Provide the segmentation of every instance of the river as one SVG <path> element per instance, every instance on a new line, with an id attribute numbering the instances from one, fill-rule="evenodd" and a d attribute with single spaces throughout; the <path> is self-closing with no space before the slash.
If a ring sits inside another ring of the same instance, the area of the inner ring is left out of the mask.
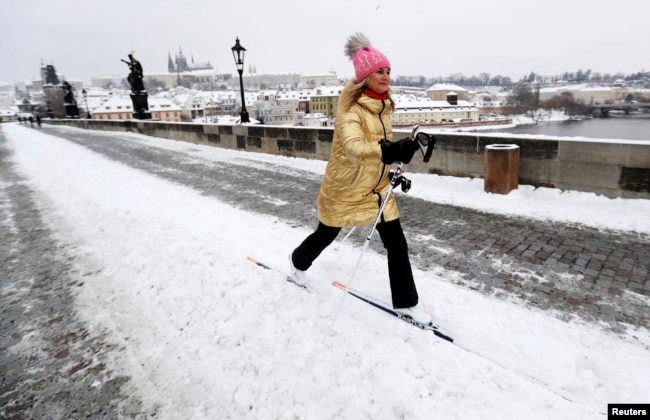
<path id="1" fill-rule="evenodd" d="M 545 122 L 535 125 L 520 125 L 515 127 L 503 128 L 499 128 L 492 130 L 480 130 L 483 132 L 503 132 L 517 134 L 537 134 L 566 137 L 578 137 L 635 140 L 646 140 L 650 141 L 650 113 L 626 116 L 622 115 L 616 115 L 605 118 L 599 118 L 587 119 L 579 121 L 557 121 Z"/>

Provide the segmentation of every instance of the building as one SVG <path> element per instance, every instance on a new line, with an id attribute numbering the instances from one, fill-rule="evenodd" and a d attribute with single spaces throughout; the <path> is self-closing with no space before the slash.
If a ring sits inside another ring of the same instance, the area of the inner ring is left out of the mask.
<path id="1" fill-rule="evenodd" d="M 543 102 L 566 94 L 570 94 L 576 102 L 580 102 L 584 104 L 600 104 L 611 103 L 622 99 L 625 95 L 621 92 L 627 92 L 626 87 L 598 86 L 589 86 L 584 84 L 571 85 L 539 88 L 539 99 Z"/>
<path id="2" fill-rule="evenodd" d="M 436 101 L 446 101 L 448 94 L 453 92 L 458 96 L 458 100 L 468 101 L 469 95 L 469 91 L 459 86 L 451 84 L 436 84 L 426 90 L 426 94 L 429 99 Z"/>
<path id="3" fill-rule="evenodd" d="M 168 59 L 168 72 L 144 72 L 143 79 L 147 91 L 151 93 L 172 89 L 179 86 L 187 88 L 207 91 L 226 90 L 240 90 L 239 77 L 230 73 L 220 73 L 212 68 L 211 63 L 188 63 L 185 57 L 181 55 L 177 55 L 174 61 L 169 54 Z M 324 86 L 338 85 L 339 81 L 335 72 L 331 70 L 328 74 L 306 76 L 295 73 L 261 74 L 254 72 L 243 73 L 243 82 L 245 90 L 250 91 L 279 90 L 309 90 L 317 86 L 326 85 Z M 124 75 L 96 77 L 91 78 L 91 86 L 108 89 L 115 88 L 129 88 L 126 79 L 128 71 Z"/>
<path id="4" fill-rule="evenodd" d="M 253 105 L 255 118 L 263 124 L 274 125 L 297 125 L 302 116 L 299 119 L 298 110 L 298 95 L 295 90 L 290 92 L 260 92 L 257 97 Z"/>
<path id="5" fill-rule="evenodd" d="M 298 91 L 298 111 L 304 115 L 305 115 L 310 113 L 310 100 L 313 93 L 313 89 L 307 89 Z"/>
<path id="6" fill-rule="evenodd" d="M 193 55 L 191 57 L 191 61 L 188 63 L 187 59 L 184 55 L 180 46 L 179 47 L 179 52 L 175 56 L 174 61 L 172 61 L 171 54 L 168 53 L 168 73 L 178 73 L 195 71 L 200 70 L 213 70 L 212 65 L 208 62 L 203 62 L 195 63 Z"/>
<path id="7" fill-rule="evenodd" d="M 602 104 L 614 102 L 619 99 L 619 95 L 617 93 L 617 89 L 610 87 L 594 86 L 596 87 L 587 87 L 573 92 L 574 100 L 581 103 L 590 105 L 595 104 Z"/>
<path id="8" fill-rule="evenodd" d="M 15 94 L 16 89 L 15 85 L 10 83 L 0 82 L 0 109 L 7 108 L 15 104 L 16 98 L 16 92 Z"/>
<path id="9" fill-rule="evenodd" d="M 179 122 L 183 121 L 181 109 L 169 100 L 163 97 L 151 96 L 148 98 L 149 110 L 153 120 L 169 122 Z"/>
<path id="10" fill-rule="evenodd" d="M 342 86 L 321 86 L 315 89 L 314 89 L 310 97 L 310 101 L 309 112 L 314 113 L 320 113 L 325 115 L 329 118 L 335 118 L 337 110 L 339 98 L 344 87 Z"/>
<path id="11" fill-rule="evenodd" d="M 305 112 L 300 110 L 301 96 L 299 91 L 283 91 L 276 94 L 276 107 L 273 111 L 273 124 L 280 125 L 296 125 L 302 122 Z"/>
<path id="12" fill-rule="evenodd" d="M 339 81 L 336 72 L 333 70 L 326 74 L 318 75 L 300 76 L 300 89 L 312 89 L 316 88 L 320 86 L 331 86 L 338 85 Z"/>
<path id="13" fill-rule="evenodd" d="M 0 122 L 16 121 L 18 116 L 19 109 L 17 105 L 16 90 L 16 86 L 11 83 L 0 82 Z"/>
<path id="14" fill-rule="evenodd" d="M 312 90 L 298 91 L 263 91 L 258 93 L 253 104 L 255 118 L 263 124 L 280 125 L 331 126 L 336 114 L 340 95 L 344 86 L 321 86 Z M 417 123 L 427 124 L 464 123 L 476 123 L 480 121 L 479 112 L 474 104 L 464 100 L 459 100 L 455 92 L 449 92 L 445 101 L 435 101 L 423 96 L 393 94 L 396 104 L 396 110 L 391 117 L 392 125 L 397 126 L 408 126 Z M 309 105 L 308 111 L 302 104 L 308 101 Z"/>
<path id="15" fill-rule="evenodd" d="M 0 109 L 0 122 L 5 122 L 16 121 L 18 117 L 18 112 L 15 110 L 10 109 L 6 108 L 8 109 Z"/>
<path id="16" fill-rule="evenodd" d="M 184 121 L 195 121 L 214 122 L 217 116 L 238 115 L 241 111 L 241 95 L 239 91 L 232 90 L 202 91 L 181 87 L 177 87 L 166 93 L 167 97 L 175 104 L 183 110 L 183 117 Z M 246 106 L 248 110 L 252 109 L 254 104 L 257 100 L 259 92 L 245 92 L 245 96 Z"/>
<path id="17" fill-rule="evenodd" d="M 243 82 L 245 90 L 257 91 L 274 89 L 279 90 L 294 90 L 299 88 L 301 77 L 299 73 L 269 74 L 248 73 L 243 75 Z M 229 82 L 229 88 L 239 90 L 239 77 L 234 77 Z"/>
<path id="18" fill-rule="evenodd" d="M 391 116 L 392 125 L 396 127 L 413 125 L 417 123 L 422 124 L 462 123 L 479 122 L 479 111 L 473 104 L 463 100 L 458 100 L 453 91 L 449 93 L 447 100 L 443 101 L 409 95 L 395 95 L 396 110 Z"/>
<path id="19" fill-rule="evenodd" d="M 480 118 L 489 117 L 493 117 L 497 115 L 503 115 L 507 113 L 507 107 L 505 102 L 498 100 L 478 100 L 471 103 L 477 108 Z"/>
<path id="20" fill-rule="evenodd" d="M 96 108 L 91 108 L 91 118 L 101 120 L 129 120 L 133 119 L 133 114 L 132 103 L 129 97 L 111 96 L 103 102 Z"/>
<path id="21" fill-rule="evenodd" d="M 180 86 L 188 88 L 206 90 L 221 90 L 226 89 L 230 86 L 232 75 L 219 73 L 214 70 L 194 70 L 196 71 L 177 73 L 153 72 L 145 72 L 143 76 L 144 85 L 148 92 L 154 94 L 160 91 L 168 90 Z M 108 89 L 123 88 L 128 88 L 127 76 L 126 71 L 124 75 L 116 76 L 95 77 L 91 78 L 91 86 Z"/>
<path id="22" fill-rule="evenodd" d="M 111 96 L 98 107 L 91 110 L 91 118 L 102 120 L 133 120 L 133 105 L 130 97 L 120 96 Z M 148 97 L 149 110 L 153 120 L 169 122 L 182 122 L 182 109 L 166 98 L 156 97 Z"/>
<path id="23" fill-rule="evenodd" d="M 303 125 L 309 127 L 334 127 L 334 119 L 328 117 L 324 114 L 320 113 L 315 113 L 313 114 L 308 114 L 304 115 L 303 120 Z"/>

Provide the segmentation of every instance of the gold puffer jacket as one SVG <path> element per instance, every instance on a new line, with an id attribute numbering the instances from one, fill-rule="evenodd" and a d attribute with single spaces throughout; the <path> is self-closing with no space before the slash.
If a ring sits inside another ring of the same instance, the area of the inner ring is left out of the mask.
<path id="1" fill-rule="evenodd" d="M 368 225 L 373 223 L 379 209 L 380 201 L 386 194 L 390 186 L 388 175 L 390 167 L 382 162 L 379 141 L 385 139 L 392 141 L 392 127 L 390 121 L 390 99 L 384 101 L 373 99 L 364 94 L 359 99 L 347 112 L 337 114 L 331 154 L 317 200 L 320 221 L 326 225 L 334 227 L 348 227 Z M 383 213 L 385 222 L 399 218 L 399 212 L 394 196 L 391 195 Z"/>

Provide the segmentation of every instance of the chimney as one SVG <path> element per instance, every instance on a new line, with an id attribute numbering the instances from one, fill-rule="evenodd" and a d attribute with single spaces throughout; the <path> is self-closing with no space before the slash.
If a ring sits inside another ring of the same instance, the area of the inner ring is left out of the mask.
<path id="1" fill-rule="evenodd" d="M 447 97 L 447 102 L 451 105 L 457 105 L 458 103 L 458 94 L 452 91 L 448 93 L 447 92 L 446 99 Z"/>

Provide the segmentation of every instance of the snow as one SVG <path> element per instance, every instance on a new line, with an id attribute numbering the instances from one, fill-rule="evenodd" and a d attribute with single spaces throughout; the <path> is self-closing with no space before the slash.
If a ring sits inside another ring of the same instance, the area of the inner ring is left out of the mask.
<path id="1" fill-rule="evenodd" d="M 608 403 L 650 401 L 649 331 L 628 326 L 625 333 L 613 334 L 601 325 L 559 320 L 554 315 L 481 294 L 453 284 L 444 269 L 414 272 L 423 305 L 459 339 L 459 344 L 485 355 L 481 357 L 387 316 L 348 296 L 333 323 L 342 294 L 328 283 L 343 279 L 355 264 L 360 250 L 344 242 L 325 251 L 308 274 L 321 296 L 309 294 L 284 282 L 282 276 L 245 261 L 249 255 L 284 270 L 288 253 L 311 231 L 312 226 L 294 227 L 281 220 L 239 210 L 193 190 L 112 161 L 68 141 L 14 123 L 1 126 L 20 171 L 38 195 L 41 210 L 61 240 L 71 244 L 84 283 L 76 298 L 78 309 L 94 334 L 105 332 L 122 349 L 115 353 L 112 368 L 128 374 L 145 408 L 159 407 L 161 418 L 331 419 L 336 418 L 409 419 L 458 419 L 527 418 L 604 419 Z M 492 211 L 496 218 L 508 213 L 643 233 L 650 233 L 650 200 L 607 199 L 593 194 L 521 187 L 505 197 L 483 193 L 481 180 L 408 174 L 415 187 L 408 193 L 428 200 Z M 284 167 L 323 173 L 325 162 L 233 151 L 129 134 L 130 140 L 189 154 L 206 161 L 251 165 L 279 164 Z M 384 256 L 367 251 L 354 286 L 385 300 L 389 298 Z M 529 380 L 534 375 L 541 383 Z"/>

